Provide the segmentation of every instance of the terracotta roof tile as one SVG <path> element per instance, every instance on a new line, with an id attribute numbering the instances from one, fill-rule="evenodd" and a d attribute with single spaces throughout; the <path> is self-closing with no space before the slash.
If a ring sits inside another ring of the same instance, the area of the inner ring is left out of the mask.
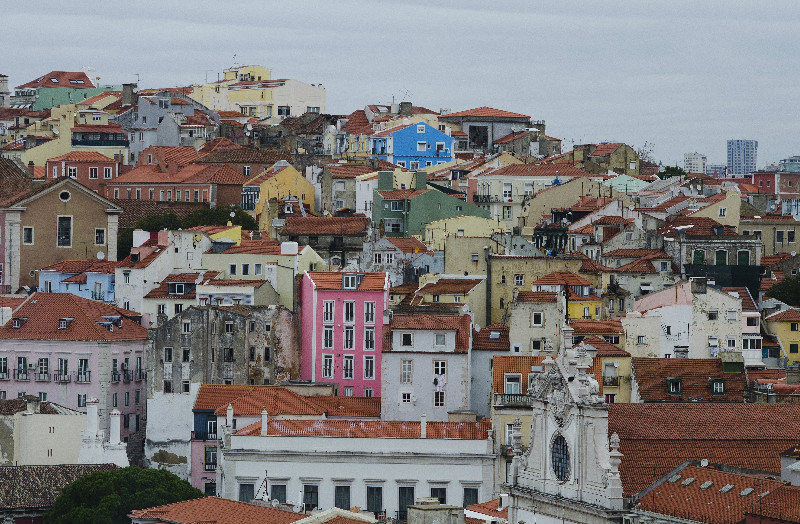
<path id="1" fill-rule="evenodd" d="M 607 156 L 616 151 L 620 146 L 625 145 L 621 143 L 602 143 L 597 145 L 597 146 L 591 154 L 590 156 Z"/>
<path id="2" fill-rule="evenodd" d="M 290 217 L 286 218 L 284 226 L 281 231 L 281 235 L 365 235 L 369 227 L 370 219 L 362 215 L 347 217 L 315 217 L 311 216 L 301 217 Z"/>
<path id="3" fill-rule="evenodd" d="M 624 333 L 621 321 L 617 319 L 602 320 L 580 319 L 570 319 L 569 324 L 574 330 L 574 335 L 578 336 L 599 335 L 620 335 Z"/>
<path id="4" fill-rule="evenodd" d="M 415 439 L 420 438 L 420 421 L 333 420 L 294 420 L 270 419 L 267 431 L 268 435 L 277 436 L 335 437 L 352 438 L 398 438 Z M 426 439 L 451 439 L 474 440 L 486 439 L 491 429 L 491 422 L 488 418 L 477 422 L 426 422 Z M 235 435 L 261 435 L 261 422 L 259 421 L 236 432 Z"/>
<path id="5" fill-rule="evenodd" d="M 718 359 L 636 358 L 631 359 L 641 399 L 645 402 L 694 402 L 698 401 L 713 402 L 744 402 L 745 373 L 727 373 L 723 371 L 722 361 Z M 668 378 L 681 379 L 681 393 L 677 395 L 669 393 Z M 712 379 L 724 379 L 724 395 L 712 395 Z"/>
<path id="6" fill-rule="evenodd" d="M 470 343 L 472 328 L 472 323 L 470 315 L 420 314 L 403 314 L 394 314 L 388 326 L 384 331 L 387 338 L 391 336 L 391 332 L 396 330 L 405 331 L 422 330 L 437 331 L 456 331 L 455 353 L 467 353 L 471 350 Z M 384 343 L 383 352 L 394 351 L 403 351 L 403 348 L 394 348 L 391 343 Z"/>
<path id="7" fill-rule="evenodd" d="M 527 390 L 527 386 L 529 382 L 528 375 L 535 372 L 531 372 L 531 366 L 537 365 L 541 365 L 546 356 L 542 355 L 535 356 L 525 355 L 501 356 L 497 355 L 492 358 L 492 384 L 494 392 L 503 394 L 505 385 L 504 376 L 509 373 L 521 375 L 521 385 L 523 395 Z M 592 375 L 602 385 L 602 371 L 600 359 L 594 358 L 592 367 L 587 370 L 587 374 Z"/>
<path id="8" fill-rule="evenodd" d="M 15 89 L 50 87 L 83 88 L 94 88 L 96 87 L 92 80 L 83 72 L 52 71 L 36 79 L 18 86 Z"/>
<path id="9" fill-rule="evenodd" d="M 428 253 L 430 252 L 427 246 L 417 238 L 413 237 L 386 237 L 387 240 L 402 252 L 407 254 L 410 253 Z"/>
<path id="10" fill-rule="evenodd" d="M 374 172 L 376 169 L 370 165 L 360 164 L 346 164 L 338 163 L 336 164 L 328 164 L 326 167 L 331 174 L 332 178 L 337 179 L 353 179 L 358 176 Z"/>
<path id="11" fill-rule="evenodd" d="M 629 357 L 631 356 L 629 352 L 620 348 L 604 339 L 596 335 L 593 335 L 583 340 L 584 344 L 593 346 L 597 350 L 596 357 Z"/>
<path id="12" fill-rule="evenodd" d="M 126 132 L 120 125 L 116 124 L 95 125 L 89 124 L 75 124 L 72 129 L 72 133 L 101 133 L 126 134 Z"/>
<path id="13" fill-rule="evenodd" d="M 239 524 L 243 522 L 250 524 L 288 524 L 305 518 L 307 515 L 277 508 L 231 500 L 222 498 L 208 496 L 191 500 L 133 511 L 128 515 L 134 519 L 151 519 L 155 522 L 169 522 L 173 524 L 200 524 L 204 523 L 225 524 Z"/>
<path id="14" fill-rule="evenodd" d="M 48 159 L 48 162 L 58 162 L 62 161 L 73 162 L 93 162 L 116 163 L 115 160 L 96 151 L 71 151 L 63 155 Z"/>
<path id="15" fill-rule="evenodd" d="M 441 115 L 439 120 L 457 117 L 479 117 L 502 118 L 525 119 L 530 119 L 529 115 L 520 114 L 484 106 L 477 108 Z"/>
<path id="16" fill-rule="evenodd" d="M 310 271 L 306 273 L 315 285 L 317 289 L 328 290 L 339 290 L 343 289 L 343 277 L 347 272 L 332 272 Z M 364 275 L 357 289 L 359 291 L 381 291 L 388 288 L 388 282 L 386 273 L 381 272 L 375 273 L 366 273 L 360 272 L 356 274 Z"/>
<path id="17" fill-rule="evenodd" d="M 670 259 L 671 257 L 667 253 L 660 249 L 631 249 L 620 248 L 602 254 L 602 258 L 631 258 L 638 259 L 643 257 L 647 257 L 659 259 Z"/>
<path id="18" fill-rule="evenodd" d="M 760 282 L 760 291 L 764 292 L 769 290 L 773 286 L 781 282 L 785 279 L 785 273 L 782 271 L 772 270 L 770 275 L 762 278 Z"/>
<path id="19" fill-rule="evenodd" d="M 768 494 L 762 497 L 756 502 L 751 504 L 746 508 L 745 513 L 771 519 L 775 522 L 800 522 L 800 487 L 785 485 L 775 489 Z"/>
<path id="20" fill-rule="evenodd" d="M 571 178 L 593 176 L 585 171 L 584 171 L 568 165 L 560 164 L 511 164 L 492 171 L 487 171 L 479 174 L 476 176 L 507 176 L 540 177 L 557 177 Z"/>
<path id="21" fill-rule="evenodd" d="M 770 267 L 778 264 L 793 257 L 790 253 L 779 253 L 772 255 L 766 255 L 761 257 L 761 265 L 766 267 Z"/>
<path id="22" fill-rule="evenodd" d="M 470 505 L 465 508 L 467 510 L 479 513 L 493 517 L 493 520 L 498 519 L 508 519 L 508 505 L 502 510 L 497 510 L 500 506 L 500 499 L 498 498 L 486 502 Z"/>
<path id="23" fill-rule="evenodd" d="M 0 507 L 6 511 L 15 509 L 36 508 L 47 508 L 51 507 L 64 488 L 79 478 L 92 473 L 116 469 L 116 465 L 110 464 L 82 465 L 68 464 L 54 465 L 9 466 L 0 467 Z"/>
<path id="24" fill-rule="evenodd" d="M 17 328 L 13 327 L 14 321 L 10 320 L 0 328 L 0 338 L 5 339 L 40 340 L 84 341 L 147 340 L 147 329 L 140 324 L 141 314 L 111 305 L 86 299 L 67 293 L 44 293 L 38 292 L 33 295 L 15 311 L 12 318 L 21 320 L 21 325 Z M 111 322 L 107 317 L 121 319 L 121 325 L 111 325 L 113 331 L 102 326 Z M 59 329 L 60 319 L 70 319 L 65 329 Z"/>
<path id="25" fill-rule="evenodd" d="M 200 164 L 218 163 L 227 164 L 259 164 L 272 165 L 280 160 L 284 160 L 291 163 L 292 159 L 291 154 L 277 150 L 257 150 L 245 148 L 234 149 L 230 148 L 225 149 L 217 148 L 199 158 L 193 163 Z"/>
<path id="26" fill-rule="evenodd" d="M 449 294 L 466 295 L 486 279 L 462 278 L 438 278 L 437 280 L 429 282 L 425 284 L 417 290 L 417 294 Z"/>
<path id="27" fill-rule="evenodd" d="M 721 291 L 728 294 L 735 293 L 742 301 L 742 311 L 758 311 L 754 301 L 749 291 L 746 287 L 742 286 L 743 287 L 722 287 Z"/>
<path id="28" fill-rule="evenodd" d="M 659 234 L 666 236 L 673 237 L 680 231 L 691 237 L 708 236 L 714 236 L 713 226 L 722 226 L 724 236 L 739 236 L 731 226 L 723 226 L 711 218 L 703 217 L 697 217 L 677 216 L 671 221 L 658 229 Z"/>
<path id="29" fill-rule="evenodd" d="M 530 135 L 529 131 L 512 131 L 512 132 L 500 138 L 493 140 L 493 144 L 501 144 L 510 143 L 516 140 Z"/>
<path id="30" fill-rule="evenodd" d="M 785 310 L 775 313 L 765 318 L 765 320 L 769 321 L 788 322 L 800 322 L 800 309 L 796 308 L 790 308 Z"/>
<path id="31" fill-rule="evenodd" d="M 516 297 L 516 302 L 547 303 L 556 302 L 557 300 L 558 293 L 554 292 L 545 292 L 523 291 L 519 291 Z"/>
<path id="32" fill-rule="evenodd" d="M 532 283 L 532 286 L 542 285 L 555 286 L 553 285 L 564 286 L 592 286 L 591 282 L 574 273 L 568 272 L 552 272 L 538 279 Z"/>
<path id="33" fill-rule="evenodd" d="M 509 334 L 509 327 L 500 323 L 493 323 L 479 330 L 473 330 L 473 350 L 478 350 L 509 351 L 510 347 Z"/>
<path id="34" fill-rule="evenodd" d="M 364 134 L 371 135 L 374 131 L 368 119 L 364 110 L 356 110 L 347 117 L 347 122 L 343 128 L 347 133 L 352 135 L 357 134 Z"/>
<path id="35" fill-rule="evenodd" d="M 427 189 L 401 190 L 394 190 L 380 191 L 378 192 L 383 199 L 390 200 L 397 200 L 412 199 L 425 193 L 433 189 L 425 188 Z"/>

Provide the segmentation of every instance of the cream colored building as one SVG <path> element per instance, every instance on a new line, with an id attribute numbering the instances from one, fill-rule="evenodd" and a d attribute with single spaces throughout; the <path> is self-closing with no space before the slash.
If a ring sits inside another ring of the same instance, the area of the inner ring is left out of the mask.
<path id="1" fill-rule="evenodd" d="M 713 202 L 689 214 L 693 217 L 705 217 L 710 218 L 724 225 L 733 227 L 738 229 L 740 220 L 741 199 L 741 195 L 738 190 L 733 189 L 726 192 L 723 199 L 721 194 L 715 195 L 711 198 Z M 688 210 L 692 210 L 692 206 L 699 205 L 696 203 L 691 203 Z M 704 202 L 699 199 L 699 203 Z"/>
<path id="2" fill-rule="evenodd" d="M 214 110 L 238 111 L 248 116 L 256 118 L 266 123 L 278 123 L 288 116 L 299 116 L 307 112 L 326 113 L 326 91 L 322 84 L 308 84 L 294 79 L 270 79 L 271 71 L 267 68 L 255 65 L 231 67 L 223 72 L 223 78 L 215 82 L 192 86 L 191 98 Z"/>
<path id="3" fill-rule="evenodd" d="M 490 237 L 492 233 L 504 233 L 507 229 L 505 225 L 498 221 L 486 218 L 466 215 L 461 216 L 437 220 L 428 223 L 425 228 L 425 232 L 423 241 L 433 250 L 440 250 L 444 249 L 447 236 L 452 235 L 459 236 L 463 236 L 467 235 L 475 237 Z"/>
<path id="4" fill-rule="evenodd" d="M 52 403 L 39 401 L 36 397 L 29 396 L 24 398 L 9 400 L 0 400 L 0 413 L 10 413 L 0 416 L 0 466 L 73 464 L 77 463 L 81 445 L 81 434 L 86 424 L 86 414 Z"/>

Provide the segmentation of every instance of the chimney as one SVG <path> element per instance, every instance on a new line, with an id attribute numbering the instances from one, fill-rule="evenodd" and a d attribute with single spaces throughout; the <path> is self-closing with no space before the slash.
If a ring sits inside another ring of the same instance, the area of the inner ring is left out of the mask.
<path id="1" fill-rule="evenodd" d="M 227 405 L 226 416 L 226 425 L 228 428 L 232 428 L 233 424 L 233 409 L 232 404 Z"/>
<path id="2" fill-rule="evenodd" d="M 88 435 L 95 436 L 99 434 L 98 405 L 98 400 L 93 398 L 88 400 L 86 404 L 87 414 L 87 420 L 86 431 Z"/>
<path id="3" fill-rule="evenodd" d="M 26 412 L 30 413 L 35 414 L 40 412 L 41 401 L 31 398 L 26 401 Z"/>
<path id="4" fill-rule="evenodd" d="M 0 325 L 5 325 L 12 317 L 12 309 L 9 307 L 0 307 Z"/>
<path id="5" fill-rule="evenodd" d="M 268 422 L 268 413 L 266 409 L 263 409 L 261 413 L 261 436 L 267 436 Z"/>
<path id="6" fill-rule="evenodd" d="M 170 244 L 169 239 L 169 230 L 165 229 L 163 230 L 158 231 L 157 240 L 157 244 L 161 246 L 167 246 Z"/>
<path id="7" fill-rule="evenodd" d="M 412 102 L 400 102 L 399 107 L 399 112 L 398 114 L 402 116 L 408 116 L 412 115 L 412 110 L 413 106 Z"/>
<path id="8" fill-rule="evenodd" d="M 132 83 L 127 83 L 122 85 L 122 105 L 132 105 L 136 103 L 138 96 L 135 91 L 138 84 Z"/>
<path id="9" fill-rule="evenodd" d="M 502 511 L 504 509 L 508 507 L 508 494 L 500 494 L 499 499 L 498 511 Z"/>
<path id="10" fill-rule="evenodd" d="M 120 444 L 120 435 L 121 429 L 120 420 L 120 413 L 117 409 L 113 409 L 110 414 L 109 442 L 109 444 L 114 445 Z"/>
<path id="11" fill-rule="evenodd" d="M 420 417 L 421 424 L 420 429 L 421 431 L 420 438 L 427 438 L 426 433 L 426 427 L 427 423 L 426 421 L 427 419 L 426 414 L 423 413 Z"/>

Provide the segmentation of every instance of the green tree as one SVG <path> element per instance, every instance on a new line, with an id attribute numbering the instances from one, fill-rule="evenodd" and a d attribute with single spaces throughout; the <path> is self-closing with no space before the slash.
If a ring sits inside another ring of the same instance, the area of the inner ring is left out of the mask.
<path id="1" fill-rule="evenodd" d="M 677 176 L 685 177 L 687 173 L 681 168 L 677 166 L 665 166 L 664 171 L 659 173 L 658 175 L 661 179 L 666 178 Z"/>
<path id="2" fill-rule="evenodd" d="M 175 475 L 165 470 L 145 469 L 133 467 L 94 473 L 80 478 L 64 488 L 51 509 L 43 515 L 45 524 L 80 524 L 87 523 L 104 524 L 131 523 L 127 516 L 132 510 L 141 509 L 203 497 L 203 493 Z"/>
<path id="3" fill-rule="evenodd" d="M 246 212 L 239 206 L 220 206 L 214 209 L 208 208 L 201 209 L 190 214 L 181 221 L 181 227 L 185 229 L 202 225 L 215 225 L 219 226 L 226 225 L 229 221 L 234 225 L 239 225 L 246 230 L 254 230 L 259 227 L 253 217 Z"/>
<path id="4" fill-rule="evenodd" d="M 775 298 L 792 306 L 800 307 L 800 276 L 787 278 L 781 282 L 774 285 L 765 293 L 767 297 Z"/>

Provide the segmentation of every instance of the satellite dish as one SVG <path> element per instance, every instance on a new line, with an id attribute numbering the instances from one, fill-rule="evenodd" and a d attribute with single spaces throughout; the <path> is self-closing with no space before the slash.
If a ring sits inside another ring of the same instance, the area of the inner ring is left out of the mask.
<path id="1" fill-rule="evenodd" d="M 96 255 L 97 259 L 100 260 L 104 260 L 105 258 L 105 253 L 101 251 L 98 251 Z"/>
<path id="2" fill-rule="evenodd" d="M 703 467 L 707 467 L 709 463 L 709 460 L 707 459 L 703 459 L 700 461 L 700 465 Z"/>

